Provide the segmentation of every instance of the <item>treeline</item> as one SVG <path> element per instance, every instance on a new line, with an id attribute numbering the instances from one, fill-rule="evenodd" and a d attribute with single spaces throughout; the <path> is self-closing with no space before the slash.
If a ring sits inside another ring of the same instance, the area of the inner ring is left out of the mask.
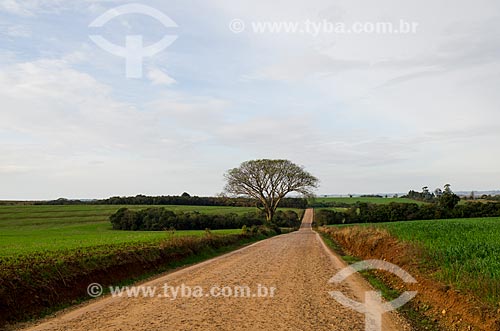
<path id="1" fill-rule="evenodd" d="M 128 197 L 111 197 L 106 199 L 94 200 L 73 200 L 61 198 L 56 200 L 35 202 L 35 204 L 44 205 L 78 205 L 82 204 L 97 205 L 184 205 L 207 206 L 223 206 L 246 207 L 253 207 L 257 205 L 255 199 L 245 198 L 217 197 L 204 197 L 192 196 L 185 193 L 179 196 L 150 196 L 140 195 Z M 307 206 L 307 200 L 303 198 L 285 198 L 280 201 L 279 207 L 284 208 L 290 208 L 305 209 Z"/>
<path id="2" fill-rule="evenodd" d="M 251 212 L 243 214 L 227 213 L 229 214 L 203 214 L 195 211 L 191 212 L 176 212 L 163 208 L 151 208 L 140 210 L 131 210 L 126 208 L 122 208 L 109 217 L 114 230 L 145 230 L 149 231 L 176 230 L 235 229 L 246 227 L 251 227 L 263 225 L 265 218 L 263 214 L 259 212 Z M 273 219 L 273 224 L 277 227 L 298 228 L 301 222 L 297 213 L 291 210 L 284 211 L 278 210 Z"/>
<path id="3" fill-rule="evenodd" d="M 403 198 L 407 198 L 415 200 L 420 201 L 431 203 L 437 203 L 446 207 L 450 209 L 457 205 L 461 198 L 453 192 L 450 184 L 443 185 L 445 189 L 437 188 L 432 193 L 427 186 L 422 187 L 422 192 L 418 192 L 411 189 L 406 196 L 403 196 Z"/>
<path id="4" fill-rule="evenodd" d="M 500 201 L 500 195 L 488 195 L 484 194 L 479 197 L 479 199 L 491 201 Z M 474 199 L 476 198 L 472 195 L 469 199 Z"/>
<path id="5" fill-rule="evenodd" d="M 309 201 L 308 206 L 310 208 L 350 208 L 353 204 L 348 202 L 332 201 L 319 201 L 311 200 L 313 201 Z"/>
<path id="6" fill-rule="evenodd" d="M 500 216 L 500 203 L 494 202 L 485 203 L 477 202 L 469 202 L 462 205 L 457 205 L 452 208 L 448 208 L 444 205 L 436 204 L 429 204 L 419 205 L 415 203 L 397 203 L 383 204 L 357 203 L 350 206 L 350 208 L 344 211 L 338 211 L 327 209 L 320 209 L 315 212 L 315 222 L 319 225 L 362 223 L 391 222 L 398 221 L 421 220 L 458 218 L 487 217 L 496 217 Z"/>

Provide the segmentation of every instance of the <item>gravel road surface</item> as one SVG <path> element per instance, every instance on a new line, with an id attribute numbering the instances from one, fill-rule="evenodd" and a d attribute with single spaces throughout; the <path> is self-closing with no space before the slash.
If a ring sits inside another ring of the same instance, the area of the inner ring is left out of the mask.
<path id="1" fill-rule="evenodd" d="M 271 238 L 222 256 L 166 275 L 140 285 L 158 289 L 152 297 L 126 297 L 118 298 L 106 297 L 79 308 L 42 321 L 26 330 L 97 330 L 148 330 L 274 330 L 365 330 L 364 315 L 342 306 L 329 295 L 328 291 L 337 290 L 358 301 L 363 301 L 365 291 L 371 288 L 360 276 L 353 275 L 340 285 L 329 284 L 328 280 L 346 265 L 325 246 L 320 237 L 310 226 L 314 212 L 309 209 L 305 214 L 300 231 Z M 383 322 L 383 331 L 410 330 L 408 326 L 400 317 L 386 312 Z M 183 285 L 191 290 L 201 289 L 203 293 L 197 292 L 195 297 L 184 297 L 179 293 L 177 299 L 172 299 L 174 287 Z M 234 293 L 239 286 L 246 286 L 238 298 Z M 168 285 L 169 297 L 165 297 L 164 284 Z M 262 290 L 258 292 L 259 284 Z M 266 296 L 264 288 L 268 291 Z"/>

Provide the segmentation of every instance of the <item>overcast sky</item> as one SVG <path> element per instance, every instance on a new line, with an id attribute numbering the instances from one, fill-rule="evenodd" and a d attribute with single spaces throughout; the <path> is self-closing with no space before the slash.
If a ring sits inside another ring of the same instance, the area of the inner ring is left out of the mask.
<path id="1" fill-rule="evenodd" d="M 321 180 L 320 194 L 341 193 L 404 192 L 427 185 L 433 188 L 450 182 L 455 190 L 499 189 L 500 185 L 500 5 L 499 1 L 384 1 L 337 1 L 191 0 L 138 2 L 161 11 L 176 23 L 178 28 L 166 28 L 156 19 L 140 14 L 120 15 L 99 28 L 88 26 L 95 18 L 126 1 L 0 0 L 0 199 L 96 198 L 117 195 L 192 193 L 198 195 L 214 195 L 223 189 L 223 172 L 246 160 L 257 158 L 287 158 L 303 166 Z M 321 22 L 418 22 L 416 33 L 404 34 L 280 33 L 258 33 L 252 30 L 252 21 L 304 21 Z M 142 78 L 126 78 L 125 59 L 106 52 L 88 38 L 92 34 L 99 34 L 114 44 L 124 45 L 126 35 L 143 35 L 145 45 L 154 44 L 166 34 L 178 36 L 176 41 L 158 54 L 144 59 Z M 230 23 L 234 18 L 245 22 L 245 31 L 232 33 Z"/>

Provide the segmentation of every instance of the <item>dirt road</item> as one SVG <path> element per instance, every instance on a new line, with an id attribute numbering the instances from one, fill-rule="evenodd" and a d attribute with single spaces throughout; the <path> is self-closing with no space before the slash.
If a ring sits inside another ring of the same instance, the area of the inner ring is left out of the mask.
<path id="1" fill-rule="evenodd" d="M 197 265 L 172 273 L 141 285 L 148 286 L 157 286 L 164 295 L 164 284 L 174 287 L 183 284 L 192 289 L 198 286 L 204 290 L 202 297 L 179 297 L 175 299 L 163 297 L 106 298 L 60 316 L 45 321 L 28 330 L 217 330 L 365 330 L 364 316 L 340 305 L 327 292 L 338 289 L 348 296 L 361 302 L 365 291 L 370 287 L 359 277 L 351 277 L 339 287 L 328 283 L 329 279 L 345 266 L 342 262 L 325 247 L 318 234 L 311 230 L 312 210 L 307 210 L 300 230 L 294 233 L 278 236 Z M 383 330 L 408 330 L 406 324 L 397 316 L 385 314 Z M 223 285 L 233 289 L 237 286 L 248 286 L 252 293 L 249 297 L 223 297 L 230 292 L 222 292 Z M 258 284 L 268 289 L 268 295 L 264 297 L 264 291 L 257 293 Z M 208 291 L 216 288 L 213 295 Z"/>

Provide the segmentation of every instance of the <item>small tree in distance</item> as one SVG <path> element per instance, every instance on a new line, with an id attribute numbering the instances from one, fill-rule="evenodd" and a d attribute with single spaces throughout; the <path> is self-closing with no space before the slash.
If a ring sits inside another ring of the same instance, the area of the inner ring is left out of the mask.
<path id="1" fill-rule="evenodd" d="M 239 167 L 228 170 L 225 176 L 227 183 L 225 187 L 225 191 L 230 194 L 250 197 L 255 199 L 259 208 L 265 212 L 267 222 L 271 223 L 279 203 L 288 193 L 295 192 L 308 196 L 312 195 L 312 190 L 318 186 L 319 180 L 301 167 L 288 160 L 282 160 L 260 159 L 243 162 Z"/>
<path id="2" fill-rule="evenodd" d="M 460 197 L 454 193 L 451 189 L 451 185 L 447 183 L 444 187 L 444 190 L 438 200 L 439 205 L 445 208 L 450 210 L 454 208 L 460 201 Z"/>

